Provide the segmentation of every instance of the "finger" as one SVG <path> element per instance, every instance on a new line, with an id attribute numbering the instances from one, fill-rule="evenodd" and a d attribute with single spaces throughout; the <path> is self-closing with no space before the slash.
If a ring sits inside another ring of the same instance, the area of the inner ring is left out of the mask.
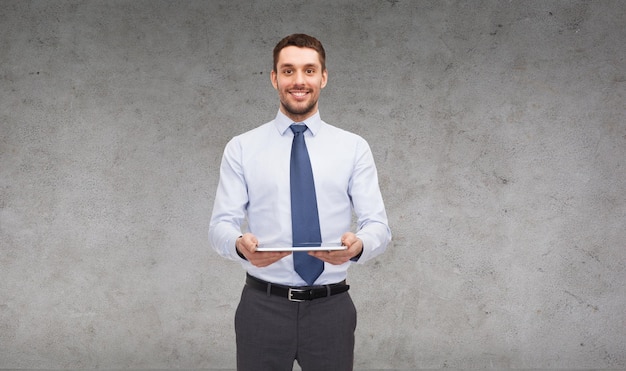
<path id="1" fill-rule="evenodd" d="M 330 257 L 330 252 L 328 251 L 309 251 L 308 254 L 322 260 L 329 259 Z"/>
<path id="2" fill-rule="evenodd" d="M 272 264 L 290 254 L 290 252 L 256 252 L 250 257 L 249 261 L 254 265 L 258 267 L 264 267 Z"/>

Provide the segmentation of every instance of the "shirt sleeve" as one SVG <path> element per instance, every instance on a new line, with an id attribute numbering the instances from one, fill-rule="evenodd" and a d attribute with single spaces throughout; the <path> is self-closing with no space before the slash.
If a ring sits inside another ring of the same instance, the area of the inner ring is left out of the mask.
<path id="1" fill-rule="evenodd" d="M 383 200 L 379 187 L 377 171 L 372 153 L 367 141 L 363 140 L 357 147 L 354 171 L 350 183 L 350 195 L 357 220 L 357 230 L 356 234 L 363 242 L 363 251 L 356 263 L 363 263 L 383 253 L 391 240 L 391 234 Z"/>
<path id="2" fill-rule="evenodd" d="M 245 218 L 245 211 L 248 199 L 243 170 L 241 163 L 241 145 L 236 136 L 226 145 L 220 167 L 220 176 L 215 198 L 213 211 L 210 223 L 208 236 L 210 244 L 219 255 L 232 260 L 242 261 L 241 256 L 236 252 L 235 241 L 241 234 L 241 227 Z"/>

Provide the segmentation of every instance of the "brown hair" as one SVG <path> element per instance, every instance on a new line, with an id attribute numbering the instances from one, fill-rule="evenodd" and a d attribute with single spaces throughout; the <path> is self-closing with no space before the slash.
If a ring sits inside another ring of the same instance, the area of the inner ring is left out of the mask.
<path id="1" fill-rule="evenodd" d="M 318 52 L 319 59 L 322 67 L 322 71 L 326 70 L 325 61 L 325 51 L 320 41 L 313 37 L 305 34 L 292 34 L 282 39 L 275 47 L 273 51 L 273 70 L 277 72 L 277 66 L 279 54 L 282 49 L 288 46 L 292 46 L 310 48 Z"/>

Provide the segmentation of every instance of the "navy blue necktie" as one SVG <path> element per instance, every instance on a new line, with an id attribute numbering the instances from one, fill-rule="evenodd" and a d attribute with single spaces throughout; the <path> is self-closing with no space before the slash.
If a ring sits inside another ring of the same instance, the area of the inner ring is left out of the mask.
<path id="1" fill-rule="evenodd" d="M 308 128 L 304 125 L 294 125 L 289 126 L 294 134 L 291 152 L 290 172 L 291 204 L 293 246 L 321 246 L 321 235 L 313 175 L 309 157 L 304 138 L 304 133 Z M 324 263 L 320 260 L 303 251 L 296 251 L 293 255 L 295 271 L 306 281 L 308 285 L 312 285 L 324 269 Z"/>

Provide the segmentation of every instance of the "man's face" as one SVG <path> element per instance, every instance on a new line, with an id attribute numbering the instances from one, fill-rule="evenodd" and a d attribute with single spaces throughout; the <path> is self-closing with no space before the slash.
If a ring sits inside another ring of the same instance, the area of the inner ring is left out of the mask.
<path id="1" fill-rule="evenodd" d="M 318 54 L 314 49 L 294 46 L 287 46 L 280 51 L 276 69 L 276 71 L 272 71 L 271 78 L 274 88 L 278 91 L 281 111 L 286 115 L 296 122 L 300 122 L 317 112 L 319 95 L 321 90 L 326 86 L 327 80 L 327 71 L 323 71 Z"/>

